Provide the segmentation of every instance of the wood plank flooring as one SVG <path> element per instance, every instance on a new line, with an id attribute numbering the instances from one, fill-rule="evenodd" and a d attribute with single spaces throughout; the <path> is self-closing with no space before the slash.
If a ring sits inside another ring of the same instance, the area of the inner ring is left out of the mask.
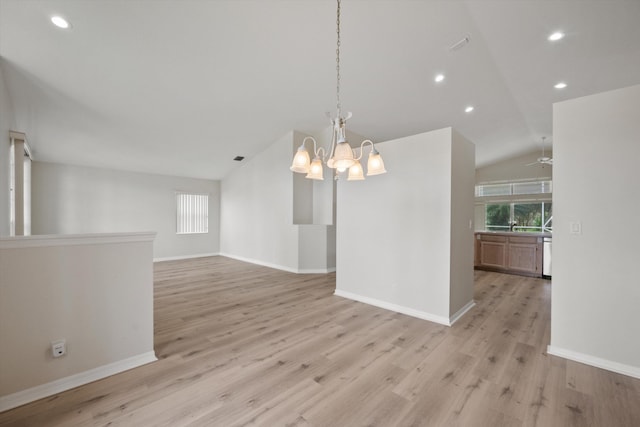
<path id="1" fill-rule="evenodd" d="M 155 348 L 159 361 L 0 414 L 0 425 L 15 426 L 381 426 L 583 426 L 640 427 L 640 381 L 545 354 L 550 327 L 550 285 L 548 281 L 489 272 L 476 272 L 475 298 L 477 305 L 451 328 L 333 296 L 336 275 L 296 275 L 220 257 L 158 263 L 155 267 Z"/>

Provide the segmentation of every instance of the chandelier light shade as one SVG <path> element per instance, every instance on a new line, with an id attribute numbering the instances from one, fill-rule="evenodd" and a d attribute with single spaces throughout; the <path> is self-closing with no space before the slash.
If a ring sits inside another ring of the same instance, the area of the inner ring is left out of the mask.
<path id="1" fill-rule="evenodd" d="M 354 157 L 353 151 L 347 140 L 336 145 L 334 155 L 332 158 L 333 162 L 332 163 L 334 168 L 341 169 L 347 169 L 351 167 L 356 161 Z"/>
<path id="2" fill-rule="evenodd" d="M 371 140 L 366 140 L 361 143 L 358 157 L 346 139 L 346 121 L 353 115 L 349 112 L 342 117 L 340 95 L 340 21 L 341 1 L 337 0 L 337 9 L 336 78 L 336 102 L 337 112 L 335 118 L 331 118 L 333 132 L 331 144 L 327 151 L 322 147 L 318 148 L 316 140 L 312 137 L 306 137 L 294 156 L 290 170 L 297 173 L 305 173 L 308 179 L 323 180 L 323 161 L 330 169 L 336 169 L 335 179 L 339 178 L 339 173 L 349 170 L 347 180 L 364 180 L 363 168 L 360 162 L 364 152 L 365 144 L 371 144 L 367 165 L 367 176 L 379 175 L 386 172 L 382 158 Z M 313 142 L 313 149 L 314 159 L 311 163 L 309 153 L 304 144 L 309 140 Z"/>
<path id="3" fill-rule="evenodd" d="M 360 162 L 356 162 L 349 168 L 348 177 L 348 181 L 360 180 L 364 180 L 365 178 L 363 172 L 362 166 L 361 166 Z"/>
<path id="4" fill-rule="evenodd" d="M 309 173 L 310 167 L 310 159 L 309 154 L 305 148 L 303 142 L 303 146 L 299 147 L 294 157 L 290 170 L 294 172 L 301 173 Z"/>
<path id="5" fill-rule="evenodd" d="M 372 151 L 369 155 L 367 165 L 367 176 L 371 176 L 386 173 L 383 160 L 378 151 L 373 148 L 372 147 Z"/>
<path id="6" fill-rule="evenodd" d="M 322 162 L 320 158 L 316 157 L 310 165 L 308 175 L 307 173 L 306 178 L 318 180 L 323 180 L 323 169 Z"/>

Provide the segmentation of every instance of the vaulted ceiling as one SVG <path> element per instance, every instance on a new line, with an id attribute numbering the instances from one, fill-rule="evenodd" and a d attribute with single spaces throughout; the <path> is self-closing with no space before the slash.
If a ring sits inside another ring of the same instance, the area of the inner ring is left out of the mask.
<path id="1" fill-rule="evenodd" d="M 25 132 L 38 160 L 175 175 L 219 179 L 240 165 L 232 160 L 235 155 L 253 156 L 292 129 L 314 134 L 329 126 L 325 111 L 335 112 L 336 1 L 329 0 L 245 0 L 241 1 L 157 0 L 0 0 L 0 64 L 16 118 L 15 130 Z M 343 110 L 354 112 L 347 128 L 380 142 L 451 125 L 477 145 L 477 166 L 540 149 L 541 136 L 552 136 L 552 103 L 640 83 L 640 0 L 572 1 L 511 0 L 493 1 L 343 0 L 341 58 Z M 49 18 L 56 13 L 67 18 L 73 27 L 64 31 L 52 25 Z M 567 34 L 554 44 L 546 39 L 556 29 Z M 458 50 L 449 48 L 467 36 L 471 39 Z M 442 83 L 433 82 L 439 72 L 446 76 Z M 553 88 L 560 81 L 566 82 L 566 89 Z M 476 107 L 470 114 L 463 111 L 468 105 Z"/>

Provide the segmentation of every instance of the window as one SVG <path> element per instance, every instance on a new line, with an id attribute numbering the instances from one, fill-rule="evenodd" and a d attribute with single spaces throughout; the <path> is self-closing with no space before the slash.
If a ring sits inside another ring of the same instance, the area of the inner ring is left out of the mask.
<path id="1" fill-rule="evenodd" d="M 515 195 L 540 194 L 547 194 L 552 193 L 552 185 L 551 181 L 540 181 L 536 182 L 530 182 L 512 183 L 512 194 Z"/>
<path id="2" fill-rule="evenodd" d="M 551 201 L 552 189 L 552 181 L 538 178 L 537 180 L 523 180 L 511 182 L 497 181 L 476 185 L 476 216 L 478 225 L 484 223 L 484 229 L 491 231 L 552 232 L 552 205 Z"/>
<path id="3" fill-rule="evenodd" d="M 486 207 L 486 214 L 485 229 L 493 231 L 507 231 L 510 229 L 511 217 L 511 208 L 509 204 L 488 204 Z"/>
<path id="4" fill-rule="evenodd" d="M 493 231 L 510 231 L 533 232 L 552 232 L 552 202 L 535 202 L 531 203 L 517 202 L 506 204 L 486 204 L 485 229 Z"/>
<path id="5" fill-rule="evenodd" d="M 511 183 L 505 184 L 494 184 L 476 185 L 476 197 L 495 196 L 503 196 L 512 194 L 511 187 Z"/>
<path id="6" fill-rule="evenodd" d="M 182 193 L 176 193 L 177 209 L 177 234 L 208 233 L 208 194 L 200 194 Z"/>
<path id="7" fill-rule="evenodd" d="M 475 190 L 476 197 L 503 196 L 537 194 L 548 194 L 552 193 L 552 181 L 534 181 L 532 182 L 524 182 L 502 183 L 486 184 L 476 185 Z"/>

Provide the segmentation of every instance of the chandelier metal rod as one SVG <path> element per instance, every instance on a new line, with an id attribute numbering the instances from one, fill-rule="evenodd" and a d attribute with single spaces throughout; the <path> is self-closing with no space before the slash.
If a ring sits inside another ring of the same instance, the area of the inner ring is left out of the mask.
<path id="1" fill-rule="evenodd" d="M 360 161 L 364 154 L 364 148 L 366 144 L 371 144 L 367 166 L 367 176 L 376 175 L 386 173 L 382 159 L 372 140 L 366 140 L 361 143 L 359 154 L 351 146 L 347 139 L 346 123 L 352 116 L 351 111 L 342 116 L 340 93 L 341 85 L 340 62 L 341 36 L 341 0 L 337 0 L 336 17 L 336 107 L 337 111 L 334 118 L 329 112 L 326 113 L 332 125 L 332 138 L 328 150 L 323 147 L 319 147 L 315 139 L 309 136 L 304 138 L 295 155 L 290 169 L 294 172 L 307 174 L 306 178 L 318 180 L 323 180 L 322 163 L 331 169 L 335 169 L 336 180 L 339 173 L 349 170 L 348 180 L 364 180 L 363 169 Z M 313 149 L 314 159 L 310 162 L 309 153 L 305 147 L 307 140 L 313 141 Z"/>
<path id="2" fill-rule="evenodd" d="M 336 45 L 336 99 L 337 117 L 341 116 L 340 86 L 340 24 L 341 4 L 341 0 L 337 0 L 336 25 L 337 40 Z"/>

